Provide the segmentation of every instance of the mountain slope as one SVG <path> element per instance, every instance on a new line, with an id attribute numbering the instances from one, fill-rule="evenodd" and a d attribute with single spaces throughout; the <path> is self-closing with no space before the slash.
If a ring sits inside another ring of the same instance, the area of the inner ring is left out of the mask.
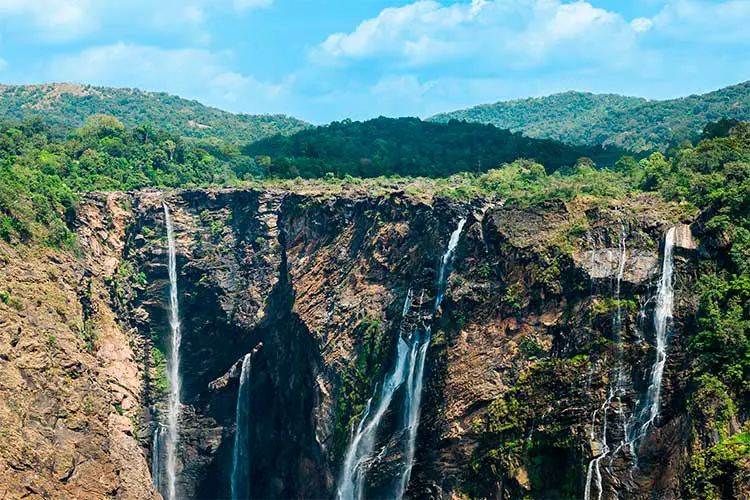
<path id="1" fill-rule="evenodd" d="M 279 133 L 290 134 L 307 128 L 309 124 L 295 118 L 283 115 L 259 115 L 235 114 L 206 106 L 196 101 L 185 99 L 165 93 L 146 92 L 135 89 L 112 88 L 63 83 L 20 86 L 0 86 L 0 119 L 20 119 L 35 115 L 42 115 L 49 121 L 75 127 L 82 125 L 88 116 L 99 114 L 113 115 L 129 126 L 147 123 L 181 136 L 197 138 L 215 137 L 231 142 L 250 142 Z"/>
<path id="2" fill-rule="evenodd" d="M 533 98 L 485 104 L 462 110 L 437 115 L 431 118 L 432 121 L 445 122 L 453 119 L 493 124 L 499 127 L 523 132 L 527 136 L 539 138 L 547 138 L 572 142 L 584 142 L 580 136 L 582 131 L 593 122 L 597 121 L 616 109 L 629 110 L 647 102 L 644 98 L 628 97 L 611 94 L 593 94 L 572 91 L 539 98 Z"/>
<path id="3" fill-rule="evenodd" d="M 750 119 L 750 81 L 705 94 L 663 101 L 651 101 L 640 98 L 605 94 L 569 92 L 544 97 L 493 103 L 437 115 L 429 120 L 443 122 L 454 119 L 472 122 L 487 123 L 521 132 L 530 137 L 555 139 L 574 144 L 597 144 L 614 145 L 636 151 L 663 150 L 672 142 L 694 137 L 706 123 L 724 117 Z"/>

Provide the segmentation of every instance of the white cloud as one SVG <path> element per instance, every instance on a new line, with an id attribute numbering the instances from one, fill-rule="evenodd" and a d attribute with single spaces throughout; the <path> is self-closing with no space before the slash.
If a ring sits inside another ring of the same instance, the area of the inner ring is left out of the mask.
<path id="1" fill-rule="evenodd" d="M 8 68 L 8 62 L 4 59 L 1 56 L 0 59 L 0 71 L 2 71 Z"/>
<path id="2" fill-rule="evenodd" d="M 613 51 L 621 52 L 633 47 L 637 30 L 617 13 L 598 8 L 585 1 L 565 3 L 559 0 L 476 0 L 445 6 L 433 0 L 420 0 L 402 7 L 384 9 L 377 17 L 363 21 L 353 32 L 332 34 L 311 52 L 311 58 L 319 63 L 340 64 L 363 59 L 388 58 L 413 66 L 442 62 L 454 59 L 468 60 L 483 59 L 503 65 L 527 64 L 564 51 L 583 59 L 611 57 Z"/>
<path id="3" fill-rule="evenodd" d="M 46 79 L 53 81 L 69 81 L 109 86 L 134 87 L 146 90 L 166 91 L 185 97 L 197 99 L 212 105 L 243 112 L 265 112 L 282 98 L 289 82 L 275 83 L 263 82 L 250 75 L 243 75 L 231 70 L 232 54 L 227 52 L 213 52 L 203 49 L 168 49 L 121 43 L 111 45 L 88 48 L 77 54 L 61 56 L 53 60 L 47 68 Z"/>
<path id="4" fill-rule="evenodd" d="M 612 62 L 612 56 L 615 51 L 619 58 L 628 55 L 634 44 L 634 32 L 620 15 L 603 9 L 593 7 L 590 3 L 582 1 L 566 4 L 553 0 L 537 0 L 533 7 L 530 20 L 522 33 L 512 35 L 506 44 L 512 54 L 523 57 L 531 57 L 525 64 L 534 64 L 557 55 L 559 61 L 573 60 L 580 61 L 595 59 L 608 64 Z"/>
<path id="5" fill-rule="evenodd" d="M 45 38 L 52 41 L 75 39 L 101 29 L 109 24 L 119 24 L 126 22 L 138 26 L 148 26 L 159 29 L 167 27 L 195 30 L 202 26 L 211 14 L 227 10 L 246 11 L 252 9 L 269 7 L 274 0 L 162 0 L 158 2 L 151 0 L 0 0 L 0 22 L 27 22 Z M 198 32 L 194 38 L 203 38 L 204 42 L 208 40 L 205 32 Z"/>
<path id="6" fill-rule="evenodd" d="M 330 35 L 312 54 L 313 58 L 323 62 L 334 62 L 383 55 L 393 55 L 416 61 L 430 61 L 439 53 L 442 59 L 455 51 L 461 41 L 435 38 L 443 33 L 456 30 L 463 25 L 467 25 L 480 14 L 487 2 L 483 0 L 475 0 L 468 4 L 456 4 L 445 7 L 433 0 L 418 0 L 417 2 L 396 8 L 386 8 L 375 18 L 364 21 L 351 33 L 338 33 Z"/>
<path id="7" fill-rule="evenodd" d="M 64 39 L 73 38 L 89 32 L 98 26 L 98 20 L 93 14 L 93 5 L 92 0 L 0 0 L 0 14 L 13 17 L 28 18 L 35 27 L 41 30 L 46 37 L 52 39 Z"/>
<path id="8" fill-rule="evenodd" d="M 697 41 L 702 44 L 711 43 L 727 43 L 738 42 L 750 45 L 750 1 L 744 0 L 730 0 L 718 3 L 714 2 L 687 0 L 677 0 L 669 3 L 653 18 L 654 31 L 663 36 L 676 41 Z"/>
<path id="9" fill-rule="evenodd" d="M 653 26 L 653 21 L 648 18 L 640 17 L 632 20 L 630 24 L 634 31 L 641 33 L 649 31 Z"/>

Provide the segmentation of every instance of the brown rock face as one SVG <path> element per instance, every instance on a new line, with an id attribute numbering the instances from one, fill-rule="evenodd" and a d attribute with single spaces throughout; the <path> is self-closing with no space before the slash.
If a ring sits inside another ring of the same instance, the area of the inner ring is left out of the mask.
<path id="1" fill-rule="evenodd" d="M 120 328 L 113 310 L 106 281 L 111 278 L 119 262 L 125 209 L 119 205 L 128 201 L 123 195 L 93 199 L 81 216 L 81 239 L 84 256 L 80 258 L 41 248 L 10 248 L 0 244 L 0 259 L 4 264 L 2 290 L 7 298 L 0 303 L 0 403 L 0 496 L 7 498 L 138 499 L 155 498 L 143 450 L 136 440 L 136 431 L 130 417 L 136 419 L 142 407 L 142 373 L 130 345 L 139 341 Z"/>
<path id="2" fill-rule="evenodd" d="M 407 498 L 582 498 L 590 459 L 603 451 L 603 406 L 614 386 L 621 387 L 609 411 L 608 443 L 628 442 L 626 421 L 637 422 L 653 365 L 653 297 L 660 270 L 662 237 L 672 222 L 671 208 L 648 196 L 600 207 L 554 201 L 525 209 L 486 202 L 425 201 L 397 192 L 383 194 L 223 189 L 93 196 L 82 205 L 77 226 L 84 257 L 0 248 L 10 276 L 8 303 L 0 303 L 0 420 L 10 439 L 0 441 L 0 481 L 9 497 L 60 492 L 67 498 L 153 498 L 149 466 L 154 426 L 166 419 L 165 357 L 169 340 L 167 256 L 162 201 L 170 205 L 175 227 L 182 330 L 183 411 L 178 452 L 178 494 L 185 498 L 229 498 L 239 371 L 243 356 L 255 348 L 247 393 L 251 409 L 249 481 L 251 498 L 333 498 L 350 434 L 394 363 L 398 333 L 432 326 L 415 462 Z M 685 251 L 677 259 L 675 329 L 669 345 L 660 419 L 648 435 L 613 452 L 603 476 L 604 498 L 679 498 L 679 478 L 690 446 L 679 374 L 684 368 L 685 332 L 694 306 L 690 291 L 696 272 Z M 389 497 L 389 476 L 403 461 L 394 432 L 406 396 L 397 390 L 375 447 L 383 455 L 373 462 L 367 486 L 369 496 Z M 467 219 L 441 309 L 432 315 L 440 259 L 459 218 Z M 695 249 L 690 233 L 679 228 L 678 247 Z M 415 306 L 402 319 L 402 308 L 409 289 L 415 298 Z M 618 282 L 624 243 L 623 279 Z"/>

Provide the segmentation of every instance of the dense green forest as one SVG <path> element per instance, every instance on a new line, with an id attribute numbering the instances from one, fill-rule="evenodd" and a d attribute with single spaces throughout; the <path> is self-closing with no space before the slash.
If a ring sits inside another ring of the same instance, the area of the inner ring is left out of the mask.
<path id="1" fill-rule="evenodd" d="M 73 84 L 44 84 L 24 86 L 0 86 L 0 119 L 22 120 L 34 116 L 41 116 L 52 123 L 73 127 L 81 127 L 89 116 L 104 114 L 114 116 L 128 126 L 134 127 L 144 123 L 150 123 L 175 135 L 194 138 L 220 139 L 227 142 L 250 142 L 276 134 L 291 134 L 311 126 L 298 119 L 283 115 L 259 115 L 235 114 L 206 106 L 196 101 L 184 99 L 165 93 L 146 92 L 135 89 L 123 89 Z"/>
<path id="2" fill-rule="evenodd" d="M 230 185 L 277 177 L 314 176 L 332 172 L 337 175 L 315 181 L 323 185 L 365 186 L 373 193 L 382 185 L 464 199 L 479 197 L 503 199 L 509 204 L 526 204 L 554 198 L 570 200 L 583 195 L 606 200 L 651 191 L 680 204 L 684 210 L 701 214 L 694 230 L 705 246 L 723 259 L 700 261 L 698 332 L 690 338 L 689 357 L 693 369 L 687 375 L 690 400 L 686 403 L 692 420 L 709 431 L 714 423 L 750 403 L 750 170 L 750 124 L 728 119 L 707 125 L 695 143 L 685 143 L 668 157 L 658 151 L 640 160 L 626 155 L 611 164 L 595 164 L 591 157 L 612 151 L 572 148 L 549 141 L 536 141 L 486 126 L 451 123 L 445 125 L 425 123 L 415 119 L 390 120 L 382 119 L 361 123 L 344 122 L 304 132 L 292 138 L 275 138 L 241 149 L 233 146 L 209 147 L 190 143 L 178 136 L 143 125 L 130 129 L 114 117 L 97 115 L 76 130 L 51 124 L 38 118 L 0 125 L 0 239 L 11 244 L 41 244 L 75 251 L 76 242 L 71 221 L 81 192 L 100 190 L 126 190 L 144 187 L 181 187 L 213 184 Z M 722 437 L 712 447 L 693 457 L 685 483 L 689 496 L 701 497 L 722 474 L 732 474 L 744 459 L 736 440 L 747 439 L 747 433 L 732 438 Z M 440 179 L 398 178 L 356 179 L 348 175 L 410 174 L 446 176 L 460 169 L 468 170 Z M 481 172 L 474 172 L 476 160 L 481 159 Z"/>
<path id="3" fill-rule="evenodd" d="M 523 133 L 526 137 L 556 140 L 575 145 L 597 145 L 614 146 L 637 152 L 665 151 L 680 144 L 683 140 L 696 141 L 705 123 L 727 117 L 746 120 L 750 118 L 750 81 L 705 94 L 661 101 L 649 101 L 642 98 L 616 95 L 569 92 L 544 97 L 493 103 L 434 116 L 428 120 L 445 123 L 453 119 L 475 123 L 493 124 L 499 128 Z M 74 127 L 81 127 L 88 117 L 99 114 L 112 115 L 131 128 L 146 122 L 180 137 L 201 139 L 216 143 L 246 144 L 278 134 L 291 135 L 312 127 L 308 123 L 283 115 L 256 115 L 234 114 L 164 93 L 145 92 L 135 89 L 122 89 L 73 84 L 45 84 L 24 86 L 0 86 L 0 119 L 21 120 L 34 116 L 42 116 L 51 123 Z M 327 133 L 323 133 L 326 140 L 335 140 Z"/>
<path id="4" fill-rule="evenodd" d="M 431 120 L 443 123 L 453 119 L 471 122 L 493 124 L 499 127 L 521 132 L 530 137 L 555 139 L 572 144 L 597 144 L 612 145 L 639 152 L 658 150 L 664 151 L 671 145 L 677 145 L 684 140 L 696 141 L 705 123 L 725 117 L 750 120 L 750 81 L 709 93 L 662 101 L 649 101 L 639 98 L 607 94 L 601 95 L 577 92 L 570 92 L 544 97 L 494 103 L 434 116 Z"/>
<path id="5" fill-rule="evenodd" d="M 330 173 L 336 176 L 349 175 L 363 177 L 374 177 L 382 175 L 405 175 L 435 177 L 444 177 L 459 172 L 484 171 L 519 158 L 533 159 L 552 172 L 564 166 L 572 166 L 580 157 L 589 157 L 600 165 L 613 165 L 624 152 L 616 148 L 569 146 L 556 141 L 533 139 L 488 125 L 452 121 L 446 124 L 426 122 L 416 118 L 381 118 L 361 122 L 348 120 L 306 130 L 290 136 L 276 136 L 250 144 L 243 148 L 243 154 L 255 158 L 265 158 L 272 176 L 314 178 Z"/>

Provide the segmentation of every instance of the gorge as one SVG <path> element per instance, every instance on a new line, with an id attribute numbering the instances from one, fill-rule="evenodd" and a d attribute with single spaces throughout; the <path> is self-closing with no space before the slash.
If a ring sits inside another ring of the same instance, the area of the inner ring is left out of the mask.
<path id="1" fill-rule="evenodd" d="M 59 367 L 31 400 L 50 405 L 50 420 L 40 421 L 37 441 L 66 451 L 28 466 L 20 432 L 11 430 L 3 453 L 17 464 L 2 476 L 8 485 L 29 484 L 39 496 L 61 491 L 73 498 L 234 498 L 683 498 L 679 477 L 689 468 L 689 458 L 713 438 L 697 438 L 685 393 L 686 348 L 695 320 L 695 282 L 713 250 L 700 244 L 703 221 L 652 194 L 601 202 L 550 200 L 522 207 L 488 199 L 455 200 L 438 196 L 305 184 L 298 187 L 222 188 L 90 194 L 80 203 L 74 222 L 83 253 L 79 257 L 27 256 L 2 246 L 11 288 L 24 307 L 3 309 L 3 331 L 29 332 L 2 359 L 19 374 L 4 384 L 27 385 L 41 368 L 39 357 L 54 356 Z M 60 409 L 67 386 L 90 384 L 79 402 Z M 32 324 L 27 313 L 41 289 L 53 306 L 38 311 Z M 725 433 L 738 434 L 741 416 L 728 419 Z M 64 294 L 58 298 L 43 288 L 51 279 Z M 89 353 L 83 331 L 99 331 Z"/>

